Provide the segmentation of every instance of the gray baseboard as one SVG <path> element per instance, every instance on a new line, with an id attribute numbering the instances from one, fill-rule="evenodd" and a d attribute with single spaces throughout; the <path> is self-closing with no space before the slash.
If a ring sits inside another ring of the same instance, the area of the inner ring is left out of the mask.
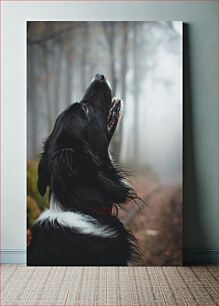
<path id="1" fill-rule="evenodd" d="M 218 250 L 207 250 L 185 249 L 183 252 L 183 264 L 186 265 L 192 265 L 211 264 L 218 264 Z M 0 263 L 3 264 L 25 264 L 26 262 L 26 250 L 13 250 L 9 249 L 11 250 L 0 250 Z"/>
<path id="2" fill-rule="evenodd" d="M 26 250 L 21 250 L 15 249 L 17 250 L 12 249 L 9 249 L 5 250 L 0 250 L 0 263 L 3 264 L 26 264 Z"/>

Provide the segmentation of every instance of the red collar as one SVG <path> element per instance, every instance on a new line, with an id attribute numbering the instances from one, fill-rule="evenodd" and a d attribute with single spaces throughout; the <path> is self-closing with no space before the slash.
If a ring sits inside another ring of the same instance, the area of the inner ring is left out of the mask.
<path id="1" fill-rule="evenodd" d="M 98 208 L 94 209 L 94 212 L 98 213 L 98 214 L 111 216 L 112 214 L 112 207 L 100 207 L 102 208 Z"/>
<path id="2" fill-rule="evenodd" d="M 95 212 L 102 215 L 113 216 L 118 216 L 118 206 L 119 205 L 115 204 L 111 207 L 103 207 L 94 209 L 94 213 Z"/>

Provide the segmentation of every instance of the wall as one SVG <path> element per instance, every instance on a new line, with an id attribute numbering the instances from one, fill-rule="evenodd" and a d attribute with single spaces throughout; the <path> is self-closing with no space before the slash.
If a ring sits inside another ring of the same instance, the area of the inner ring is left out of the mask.
<path id="1" fill-rule="evenodd" d="M 1 229 L 1 248 L 2 262 L 25 262 L 25 253 L 26 201 L 25 197 L 26 187 L 25 175 L 26 169 L 26 45 L 25 39 L 26 25 L 26 20 L 181 20 L 185 22 L 184 43 L 184 167 L 184 236 L 185 262 L 215 262 L 217 255 L 217 226 L 218 222 L 217 201 L 217 110 L 218 93 L 217 91 L 218 69 L 217 1 L 178 1 L 112 2 L 33 2 L 5 1 L 1 4 L 2 8 L 2 47 L 1 62 L 2 88 L 1 98 L 2 104 L 1 114 L 2 126 L 2 158 Z"/>

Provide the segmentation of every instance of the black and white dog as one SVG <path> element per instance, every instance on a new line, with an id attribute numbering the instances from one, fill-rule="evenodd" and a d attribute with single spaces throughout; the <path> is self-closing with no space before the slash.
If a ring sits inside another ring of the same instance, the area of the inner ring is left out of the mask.
<path id="1" fill-rule="evenodd" d="M 109 144 L 118 122 L 121 105 L 121 100 L 112 97 L 111 88 L 103 75 L 97 74 L 85 93 L 83 99 L 78 103 L 72 104 L 58 116 L 51 134 L 46 141 L 39 165 L 38 172 L 38 188 L 41 195 L 45 194 L 47 187 L 50 191 L 50 208 L 42 213 L 34 225 L 31 244 L 28 248 L 27 264 L 31 266 L 101 266 L 124 266 L 137 259 L 138 254 L 135 237 L 127 231 L 119 220 L 112 212 L 115 205 L 120 206 L 128 201 L 137 198 L 135 191 L 127 184 L 122 173 L 113 163 L 108 152 Z"/>

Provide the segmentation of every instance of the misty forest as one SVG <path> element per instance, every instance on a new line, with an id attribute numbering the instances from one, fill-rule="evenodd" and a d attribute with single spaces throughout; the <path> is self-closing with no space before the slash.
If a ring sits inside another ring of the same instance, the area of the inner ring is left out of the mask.
<path id="1" fill-rule="evenodd" d="M 146 204 L 140 202 L 135 205 L 129 205 L 126 210 L 119 212 L 120 217 L 126 225 L 134 234 L 141 244 L 143 264 L 152 265 L 180 265 L 182 261 L 182 22 L 62 22 L 27 22 L 27 173 L 28 193 L 27 197 L 28 239 L 31 240 L 31 226 L 40 213 L 48 204 L 48 195 L 41 198 L 37 191 L 37 165 L 44 141 L 51 132 L 57 115 L 74 102 L 80 101 L 86 89 L 97 72 L 103 74 L 110 82 L 114 95 L 123 100 L 123 114 L 111 143 L 110 152 L 115 162 L 122 166 L 129 176 L 130 181 Z"/>

